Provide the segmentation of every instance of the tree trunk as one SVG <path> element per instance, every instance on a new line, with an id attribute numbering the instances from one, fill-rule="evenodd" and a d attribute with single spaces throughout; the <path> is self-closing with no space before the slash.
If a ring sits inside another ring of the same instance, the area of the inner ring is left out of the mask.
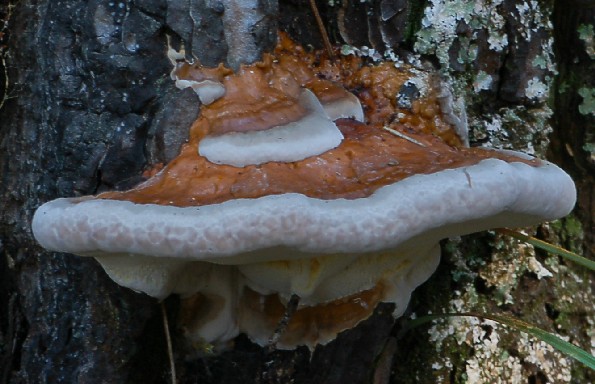
<path id="1" fill-rule="evenodd" d="M 114 284 L 93 259 L 43 251 L 33 240 L 29 223 L 36 206 L 55 198 L 86 195 L 136 185 L 148 165 L 169 161 L 175 155 L 198 111 L 194 92 L 177 90 L 169 77 L 168 42 L 206 65 L 250 63 L 274 45 L 277 25 L 305 46 L 323 47 L 307 0 L 256 0 L 251 8 L 247 1 L 173 0 L 2 0 L 0 8 L 0 383 L 159 383 L 168 381 L 170 368 L 158 301 Z M 472 145 L 511 148 L 543 156 L 547 153 L 576 178 L 580 199 L 574 216 L 529 230 L 547 240 L 593 257 L 594 176 L 593 5 L 588 1 L 565 2 L 510 0 L 432 0 L 425 3 L 402 0 L 343 1 L 318 2 L 333 42 L 384 51 L 387 47 L 402 57 L 427 62 L 450 84 L 467 112 Z M 486 322 L 456 319 L 400 334 L 403 319 L 393 322 L 390 304 L 380 305 L 372 317 L 311 354 L 306 348 L 268 353 L 240 335 L 233 349 L 218 356 L 200 356 L 184 343 L 176 324 L 177 297 L 166 299 L 179 381 L 185 383 L 415 383 L 419 382 L 490 383 L 498 376 L 505 382 L 595 382 L 592 373 L 570 359 L 523 335 Z M 508 313 L 560 334 L 590 351 L 594 324 L 591 273 L 492 232 L 443 242 L 443 262 L 431 280 L 415 292 L 408 314 L 468 311 Z M 544 278 L 544 267 L 554 274 Z"/>

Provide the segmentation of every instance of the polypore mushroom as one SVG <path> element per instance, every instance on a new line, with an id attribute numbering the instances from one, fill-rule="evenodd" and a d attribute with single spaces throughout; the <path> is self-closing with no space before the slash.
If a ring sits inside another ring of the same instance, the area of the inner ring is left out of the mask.
<path id="1" fill-rule="evenodd" d="M 131 191 L 105 193 L 93 198 L 59 199 L 42 205 L 35 214 L 32 226 L 37 241 L 47 249 L 95 257 L 115 282 L 161 299 L 174 292 L 186 296 L 184 308 L 197 310 L 200 316 L 185 316 L 189 336 L 213 343 L 224 343 L 243 331 L 261 346 L 267 343 L 284 311 L 284 303 L 294 294 L 302 299 L 279 342 L 280 349 L 325 343 L 369 316 L 380 301 L 396 303 L 395 316 L 403 314 L 412 291 L 432 273 L 439 262 L 439 239 L 493 228 L 527 226 L 566 215 L 575 203 L 575 187 L 569 176 L 553 164 L 515 153 L 448 145 L 440 136 L 456 142 L 434 115 L 436 96 L 420 118 L 402 118 L 403 124 L 390 124 L 398 110 L 391 90 L 400 89 L 394 75 L 383 81 L 394 68 L 360 66 L 345 79 L 340 65 L 353 67 L 353 62 L 338 64 L 338 69 L 321 59 L 318 69 L 307 55 L 294 56 L 286 44 L 276 55 L 222 79 L 226 95 L 203 108 L 180 155 L 155 176 Z M 299 137 L 304 120 L 315 126 L 338 131 L 342 140 L 307 154 L 285 159 L 283 151 L 295 152 L 295 143 L 285 139 L 268 159 L 259 158 L 262 137 L 274 137 L 280 130 Z M 340 86 L 327 80 L 328 87 L 314 85 L 321 74 L 330 78 L 332 73 L 348 88 L 356 82 L 368 113 L 366 123 L 352 119 L 331 120 L 324 111 L 325 97 L 320 89 Z M 227 136 L 259 138 L 243 139 L 242 162 L 229 161 L 237 154 L 226 154 L 226 161 L 210 161 L 200 149 L 206 142 Z M 234 85 L 254 82 L 254 78 L 268 78 L 266 90 Z M 429 120 L 437 130 L 428 134 Z"/>

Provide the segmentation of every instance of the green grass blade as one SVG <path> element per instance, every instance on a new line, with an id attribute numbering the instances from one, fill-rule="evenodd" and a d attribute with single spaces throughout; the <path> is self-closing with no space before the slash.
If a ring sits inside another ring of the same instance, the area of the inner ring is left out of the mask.
<path id="1" fill-rule="evenodd" d="M 505 234 L 525 242 L 546 251 L 560 256 L 568 260 L 570 260 L 595 272 L 595 262 L 565 249 L 548 243 L 530 236 L 525 235 L 516 231 L 503 228 L 498 230 L 499 233 Z"/>
<path id="2" fill-rule="evenodd" d="M 566 355 L 575 359 L 595 371 L 595 357 L 588 352 L 570 343 L 565 341 L 553 334 L 524 321 L 518 319 L 503 315 L 471 313 L 448 313 L 446 314 L 428 315 L 412 320 L 407 323 L 403 332 L 440 318 L 453 317 L 474 317 L 491 320 L 511 327 L 519 331 L 524 332 L 541 340 L 549 344 L 556 349 Z"/>

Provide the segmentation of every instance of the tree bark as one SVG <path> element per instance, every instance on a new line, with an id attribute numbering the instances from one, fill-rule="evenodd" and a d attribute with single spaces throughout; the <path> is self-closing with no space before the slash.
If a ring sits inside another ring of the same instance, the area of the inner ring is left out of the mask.
<path id="1" fill-rule="evenodd" d="M 168 42 L 206 65 L 250 63 L 274 45 L 277 25 L 305 46 L 322 47 L 322 41 L 306 0 L 255 1 L 250 11 L 242 1 L 176 0 L 3 0 L 0 9 L 0 383 L 160 383 L 169 380 L 168 356 L 159 305 L 156 300 L 115 285 L 93 259 L 43 251 L 33 240 L 30 224 L 33 211 L 42 203 L 58 197 L 81 196 L 114 189 L 126 189 L 140 182 L 146 166 L 173 159 L 198 113 L 198 103 L 192 90 L 178 91 L 169 77 Z M 472 144 L 511 148 L 550 156 L 574 176 L 580 193 L 575 216 L 530 230 L 545 239 L 593 257 L 593 127 L 595 113 L 588 109 L 586 94 L 595 87 L 593 60 L 587 45 L 588 25 L 593 25 L 593 5 L 576 0 L 571 7 L 562 2 L 510 0 L 473 2 L 432 0 L 422 5 L 413 0 L 334 1 L 318 3 L 333 42 L 384 51 L 388 48 L 402 57 L 426 62 L 450 84 L 467 112 Z M 342 383 L 487 382 L 496 375 L 506 381 L 567 383 L 595 381 L 594 374 L 567 358 L 519 334 L 482 322 L 441 323 L 400 334 L 403 319 L 393 322 L 390 304 L 380 305 L 372 317 L 311 354 L 306 348 L 268 353 L 240 335 L 233 349 L 219 356 L 201 356 L 185 343 L 176 325 L 177 297 L 166 300 L 174 342 L 175 359 L 180 383 Z M 443 262 L 433 278 L 415 293 L 409 312 L 419 315 L 457 310 L 512 313 L 589 349 L 594 332 L 591 274 L 491 232 L 443 242 Z M 551 105 L 547 99 L 557 63 L 559 72 Z M 533 261 L 555 273 L 553 277 L 542 278 Z M 485 340 L 497 343 L 499 352 L 488 353 L 483 347 Z M 578 25 L 586 25 L 584 34 L 577 33 Z M 549 125 L 552 105 L 555 126 Z M 481 358 L 485 366 L 473 365 Z"/>
<path id="2" fill-rule="evenodd" d="M 574 1 L 569 5 L 557 1 L 553 18 L 556 41 L 556 50 L 559 74 L 555 86 L 555 123 L 557 128 L 552 138 L 552 156 L 572 174 L 578 185 L 578 206 L 577 213 L 585 229 L 584 253 L 591 258 L 595 257 L 595 175 L 595 107 L 592 102 L 595 91 L 595 48 L 593 40 L 593 32 L 595 16 L 595 4 L 588 1 Z"/>

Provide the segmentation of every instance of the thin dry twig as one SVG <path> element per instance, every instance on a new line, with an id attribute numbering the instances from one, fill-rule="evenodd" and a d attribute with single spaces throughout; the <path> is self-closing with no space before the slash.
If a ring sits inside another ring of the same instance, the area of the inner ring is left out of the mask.
<path id="1" fill-rule="evenodd" d="M 173 349 L 169 329 L 169 325 L 168 321 L 167 314 L 164 302 L 161 302 L 161 308 L 163 321 L 166 340 L 169 360 L 170 366 L 171 380 L 172 384 L 176 384 L 177 382 L 175 364 L 173 353 Z"/>
<path id="2" fill-rule="evenodd" d="M 270 352 L 274 351 L 278 342 L 282 336 L 290 320 L 294 313 L 297 309 L 300 299 L 299 295 L 293 294 L 287 304 L 285 312 L 282 318 L 281 318 L 275 331 L 269 340 L 267 349 L 269 353 Z"/>
<path id="3" fill-rule="evenodd" d="M 317 7 L 315 0 L 310 0 L 310 5 L 315 18 L 325 46 L 328 55 L 331 60 L 334 60 L 334 55 L 332 45 L 330 41 L 329 37 L 324 24 Z"/>
<path id="4" fill-rule="evenodd" d="M 417 145 L 424 147 L 426 147 L 426 145 L 402 133 L 396 130 L 386 126 L 384 126 L 383 129 L 396 136 L 411 142 Z"/>

